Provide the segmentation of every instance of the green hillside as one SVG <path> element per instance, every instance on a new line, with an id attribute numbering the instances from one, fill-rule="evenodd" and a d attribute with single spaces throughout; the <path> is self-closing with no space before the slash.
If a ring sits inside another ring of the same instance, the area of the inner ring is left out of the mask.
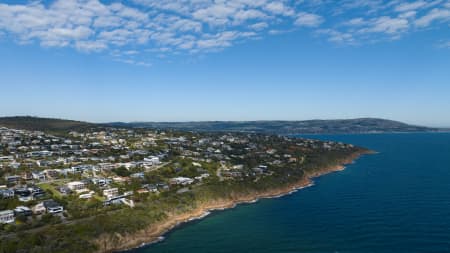
<path id="1" fill-rule="evenodd" d="M 84 122 L 69 120 L 58 119 L 46 118 L 42 118 L 27 116 L 16 116 L 14 117 L 0 117 L 0 127 L 4 127 L 16 129 L 30 130 L 52 132 L 58 132 L 71 130 L 78 129 L 83 129 L 97 126 L 94 124 Z"/>

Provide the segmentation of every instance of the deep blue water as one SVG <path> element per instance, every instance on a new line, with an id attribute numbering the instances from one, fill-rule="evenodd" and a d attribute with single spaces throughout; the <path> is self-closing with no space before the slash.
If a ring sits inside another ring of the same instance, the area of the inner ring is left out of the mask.
<path id="1" fill-rule="evenodd" d="M 375 155 L 364 156 L 355 163 L 348 166 L 345 171 L 324 176 L 315 180 L 315 186 L 281 198 L 261 200 L 256 204 L 241 205 L 234 209 L 214 213 L 205 219 L 184 225 L 167 234 L 164 241 L 133 251 L 141 253 L 177 252 L 190 253 L 248 252 L 257 253 L 289 252 L 324 253 L 376 253 L 405 252 L 409 253 L 450 252 L 450 133 L 438 134 L 393 134 L 312 136 L 313 138 L 342 141 L 370 148 L 380 153 Z"/>

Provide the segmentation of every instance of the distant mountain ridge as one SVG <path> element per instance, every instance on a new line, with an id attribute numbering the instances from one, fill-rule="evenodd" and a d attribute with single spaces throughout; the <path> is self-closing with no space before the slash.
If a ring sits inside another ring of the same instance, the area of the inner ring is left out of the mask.
<path id="1" fill-rule="evenodd" d="M 43 118 L 27 116 L 17 116 L 15 117 L 0 117 L 0 127 L 5 127 L 29 130 L 50 131 L 60 131 L 79 130 L 96 127 L 102 128 L 107 127 L 142 128 L 165 129 L 188 131 L 198 131 L 215 132 L 219 131 L 228 132 L 245 132 L 275 134 L 334 134 L 357 133 L 424 132 L 431 132 L 448 131 L 448 129 L 434 128 L 411 125 L 396 121 L 373 118 L 345 119 L 341 120 L 317 120 L 295 121 L 215 121 L 193 122 L 117 122 L 97 124 L 87 122 L 48 118 Z"/>
<path id="2" fill-rule="evenodd" d="M 430 132 L 445 131 L 442 129 L 411 125 L 396 121 L 373 118 L 360 118 L 358 119 L 330 120 L 283 121 L 216 121 L 194 122 L 139 122 L 125 123 L 121 122 L 109 123 L 110 126 L 168 129 L 192 131 L 221 131 L 244 132 L 270 133 L 283 134 L 325 134 L 364 133 L 410 132 Z"/>

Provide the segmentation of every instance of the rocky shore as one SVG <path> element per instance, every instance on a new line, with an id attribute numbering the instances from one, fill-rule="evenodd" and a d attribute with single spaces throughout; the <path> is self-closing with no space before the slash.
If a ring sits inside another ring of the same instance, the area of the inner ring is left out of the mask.
<path id="1" fill-rule="evenodd" d="M 98 253 L 115 252 L 128 250 L 134 248 L 141 247 L 161 240 L 162 236 L 169 231 L 181 224 L 187 222 L 207 216 L 211 211 L 218 210 L 222 210 L 232 208 L 239 204 L 246 203 L 251 203 L 263 198 L 269 198 L 280 197 L 308 186 L 312 185 L 314 178 L 330 173 L 345 170 L 345 165 L 351 163 L 362 155 L 372 153 L 371 152 L 358 152 L 353 154 L 347 158 L 342 160 L 336 165 L 319 169 L 307 175 L 301 180 L 293 184 L 282 186 L 276 189 L 245 195 L 236 195 L 228 199 L 220 199 L 212 200 L 199 204 L 197 208 L 187 213 L 179 214 L 173 214 L 169 213 L 167 218 L 163 221 L 152 225 L 135 233 L 122 235 L 120 234 L 113 235 L 109 234 L 104 234 L 93 240 L 98 247 Z"/>

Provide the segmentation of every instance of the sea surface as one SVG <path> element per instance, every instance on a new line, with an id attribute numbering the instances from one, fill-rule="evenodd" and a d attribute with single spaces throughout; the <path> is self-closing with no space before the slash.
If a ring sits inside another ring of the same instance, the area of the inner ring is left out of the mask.
<path id="1" fill-rule="evenodd" d="M 367 147 L 380 153 L 365 156 L 348 166 L 345 171 L 329 174 L 315 180 L 315 185 L 284 197 L 273 199 L 264 199 L 252 204 L 245 204 L 229 210 L 213 212 L 208 218 L 182 225 L 166 235 L 164 241 L 132 251 L 136 253 L 211 253 L 234 252 L 269 253 L 279 252 L 306 253 L 402 253 L 450 252 L 450 133 L 435 133 L 431 134 L 391 134 L 306 136 L 311 138 L 341 141 Z"/>

